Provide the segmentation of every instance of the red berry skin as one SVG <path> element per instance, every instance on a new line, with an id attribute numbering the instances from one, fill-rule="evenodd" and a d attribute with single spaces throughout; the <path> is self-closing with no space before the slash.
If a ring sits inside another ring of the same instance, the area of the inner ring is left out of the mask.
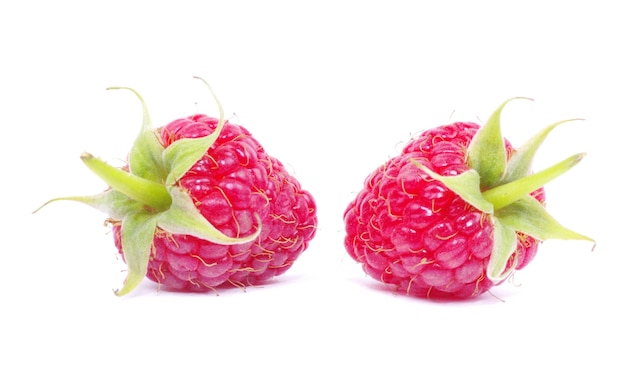
<path id="1" fill-rule="evenodd" d="M 257 140 L 242 126 L 226 122 L 218 138 L 203 157 L 183 176 L 178 181 L 179 186 L 187 190 L 203 216 L 224 234 L 233 237 L 244 237 L 255 233 L 260 219 L 262 229 L 259 236 L 252 242 L 234 245 L 220 245 L 188 235 L 172 234 L 158 229 L 154 238 L 146 276 L 163 287 L 183 291 L 205 291 L 225 284 L 242 287 L 259 284 L 288 270 L 299 256 L 306 249 L 316 232 L 317 221 L 315 201 L 310 193 L 302 189 L 299 182 L 289 174 L 281 162 L 267 154 Z M 165 149 L 178 139 L 202 137 L 212 133 L 217 127 L 218 119 L 199 114 L 176 120 L 157 130 Z M 122 252 L 120 227 L 116 224 L 113 228 L 116 247 Z"/>
<path id="2" fill-rule="evenodd" d="M 350 256 L 362 265 L 366 274 L 409 295 L 421 297 L 463 299 L 479 295 L 490 289 L 494 284 L 486 275 L 493 244 L 493 227 L 487 215 L 466 203 L 463 199 L 439 182 L 432 179 L 411 161 L 416 160 L 431 170 L 443 176 L 457 175 L 467 171 L 466 156 L 468 146 L 480 125 L 472 123 L 458 122 L 428 130 L 407 144 L 400 155 L 391 159 L 368 176 L 362 189 L 346 209 L 344 216 L 346 230 L 345 247 Z M 526 266 L 536 254 L 540 241 L 517 232 L 517 251 L 509 260 L 508 268 L 520 269 Z M 542 188 L 531 194 L 543 204 L 546 199 Z M 504 140 L 509 156 L 513 150 L 509 142 Z"/>

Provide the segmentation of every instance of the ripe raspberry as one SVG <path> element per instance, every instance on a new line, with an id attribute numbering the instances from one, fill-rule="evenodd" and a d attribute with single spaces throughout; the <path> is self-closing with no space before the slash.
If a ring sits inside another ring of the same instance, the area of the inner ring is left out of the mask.
<path id="1" fill-rule="evenodd" d="M 563 227 L 544 210 L 545 195 L 542 185 L 571 168 L 582 159 L 583 154 L 575 155 L 543 171 L 533 174 L 530 170 L 534 154 L 549 132 L 564 121 L 556 123 L 544 129 L 516 151 L 500 133 L 500 112 L 508 101 L 501 105 L 483 127 L 473 123 L 459 122 L 428 130 L 407 144 L 401 154 L 391 159 L 368 176 L 362 190 L 346 209 L 344 219 L 346 228 L 345 247 L 352 258 L 361 263 L 366 274 L 413 296 L 439 298 L 469 298 L 483 293 L 504 280 L 514 271 L 524 268 L 533 258 L 541 241 L 549 238 L 593 240 Z"/>
<path id="2" fill-rule="evenodd" d="M 145 276 L 165 287 L 188 291 L 202 291 L 226 284 L 238 286 L 254 285 L 285 272 L 308 246 L 316 231 L 317 217 L 314 199 L 285 168 L 281 162 L 267 154 L 261 145 L 244 127 L 224 121 L 221 106 L 219 119 L 200 114 L 176 120 L 161 128 L 151 130 L 146 105 L 136 92 L 144 107 L 144 126 L 129 155 L 128 166 L 123 170 L 112 167 L 88 154 L 82 156 L 84 163 L 112 187 L 97 196 L 56 198 L 83 202 L 110 214 L 108 222 L 112 224 L 115 244 L 127 263 L 129 272 L 123 287 L 115 293 L 122 295 L 132 291 Z"/>

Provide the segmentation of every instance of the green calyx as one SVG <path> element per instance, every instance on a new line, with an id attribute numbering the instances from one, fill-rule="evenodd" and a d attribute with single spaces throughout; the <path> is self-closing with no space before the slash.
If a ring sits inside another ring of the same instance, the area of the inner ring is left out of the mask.
<path id="1" fill-rule="evenodd" d="M 223 110 L 216 96 L 208 83 L 201 78 L 193 77 L 202 80 L 209 89 L 218 106 L 220 117 L 215 131 L 205 137 L 179 140 L 164 148 L 156 131 L 152 126 L 149 114 L 144 100 L 135 90 L 125 87 L 112 87 L 108 89 L 123 89 L 132 91 L 140 100 L 143 108 L 143 121 L 141 129 L 129 154 L 127 170 L 114 167 L 88 153 L 83 153 L 80 158 L 90 170 L 108 184 L 110 188 L 100 194 L 89 196 L 75 196 L 56 198 L 47 202 L 34 212 L 55 201 L 66 200 L 83 203 L 106 213 L 113 222 L 121 222 L 122 246 L 128 269 L 128 275 L 121 289 L 114 291 L 120 296 L 131 292 L 144 278 L 151 254 L 154 235 L 158 229 L 174 234 L 185 234 L 216 243 L 225 245 L 246 243 L 254 240 L 261 231 L 261 220 L 257 217 L 258 223 L 255 234 L 240 238 L 232 238 L 222 233 L 209 222 L 199 211 L 189 193 L 176 183 L 197 161 L 201 159 L 218 137 L 224 124 Z"/>
<path id="2" fill-rule="evenodd" d="M 528 99 L 526 98 L 512 98 L 500 105 L 484 125 L 477 131 L 468 148 L 467 157 L 468 171 L 456 176 L 442 176 L 430 170 L 416 160 L 412 162 L 435 180 L 439 181 L 466 201 L 470 205 L 490 216 L 494 227 L 494 246 L 486 274 L 492 281 L 497 282 L 507 278 L 512 269 L 507 269 L 508 261 L 517 249 L 517 232 L 522 233 L 539 240 L 555 239 L 568 240 L 586 240 L 595 243 L 593 239 L 565 228 L 547 212 L 543 205 L 529 195 L 576 165 L 585 157 L 584 153 L 574 155 L 539 172 L 532 173 L 531 168 L 534 157 L 539 147 L 551 131 L 561 124 L 579 119 L 561 121 L 544 128 L 514 152 L 508 160 L 504 139 L 501 134 L 500 115 L 506 104 L 515 99 Z"/>

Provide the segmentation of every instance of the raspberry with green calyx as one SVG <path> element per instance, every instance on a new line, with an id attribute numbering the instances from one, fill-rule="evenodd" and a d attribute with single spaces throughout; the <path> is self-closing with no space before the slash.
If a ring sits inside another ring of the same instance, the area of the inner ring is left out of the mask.
<path id="1" fill-rule="evenodd" d="M 98 195 L 55 198 L 44 204 L 61 200 L 78 201 L 105 212 L 113 229 L 114 241 L 128 267 L 128 274 L 122 287 L 115 293 L 121 296 L 130 292 L 146 277 L 167 288 L 186 291 L 211 290 L 224 284 L 238 286 L 256 285 L 288 270 L 313 239 L 317 226 L 316 204 L 312 195 L 301 187 L 299 181 L 287 171 L 281 162 L 268 154 L 256 139 L 242 126 L 224 120 L 223 109 L 209 85 L 200 78 L 207 85 L 219 108 L 219 119 L 199 114 L 176 120 L 160 128 L 153 128 L 145 102 L 135 90 L 125 87 L 110 88 L 131 90 L 140 100 L 143 108 L 143 122 L 141 130 L 129 152 L 127 166 L 118 169 L 86 152 L 80 157 L 87 167 L 109 185 L 108 189 Z"/>
<path id="2" fill-rule="evenodd" d="M 500 113 L 513 98 L 503 102 L 482 127 L 472 122 L 457 122 L 427 130 L 407 144 L 400 155 L 392 158 L 368 176 L 362 189 L 348 206 L 344 215 L 346 231 L 345 248 L 352 258 L 361 263 L 366 274 L 409 295 L 437 298 L 469 298 L 482 294 L 528 264 L 534 257 L 541 241 L 552 239 L 594 241 L 588 237 L 564 227 L 546 211 L 544 185 L 569 170 L 583 159 L 584 153 L 577 154 L 536 173 L 531 172 L 534 157 L 539 147 L 554 128 L 571 120 L 557 122 L 543 129 L 519 148 L 515 150 L 501 134 Z"/>

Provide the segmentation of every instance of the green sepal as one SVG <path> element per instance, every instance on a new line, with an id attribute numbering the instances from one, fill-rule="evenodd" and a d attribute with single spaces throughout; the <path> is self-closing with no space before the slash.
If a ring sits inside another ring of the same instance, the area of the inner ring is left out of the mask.
<path id="1" fill-rule="evenodd" d="M 569 170 L 579 163 L 584 157 L 586 153 L 580 153 L 571 156 L 543 170 L 508 183 L 494 187 L 482 193 L 483 198 L 492 203 L 495 209 L 497 210 L 510 204 L 540 188 Z"/>
<path id="2" fill-rule="evenodd" d="M 217 104 L 219 112 L 219 120 L 215 130 L 210 134 L 204 137 L 198 138 L 187 138 L 178 140 L 165 149 L 162 155 L 166 170 L 169 171 L 166 178 L 166 185 L 170 186 L 175 184 L 197 161 L 201 159 L 214 142 L 216 141 L 220 134 L 224 124 L 224 114 L 223 109 L 216 95 L 210 85 L 203 79 L 199 77 L 193 77 L 201 80 L 208 88 Z"/>
<path id="3" fill-rule="evenodd" d="M 244 237 L 237 237 L 235 238 L 227 236 L 214 227 L 199 211 L 188 193 L 178 187 L 174 186 L 169 189 L 172 199 L 172 204 L 168 210 L 158 215 L 158 223 L 159 227 L 168 232 L 175 234 L 185 234 L 190 235 L 219 244 L 227 245 L 244 243 L 252 241 L 260 234 L 261 228 L 261 220 L 257 216 L 257 230 L 251 235 Z"/>
<path id="4" fill-rule="evenodd" d="M 542 204 L 531 196 L 526 196 L 496 211 L 491 218 L 494 230 L 493 243 L 493 249 L 487 269 L 487 275 L 489 279 L 496 283 L 506 278 L 515 268 L 515 257 L 512 265 L 507 269 L 508 262 L 515 253 L 517 246 L 517 232 L 524 234 L 541 241 L 550 239 L 569 240 L 583 240 L 593 242 L 595 247 L 595 241 L 591 238 L 573 231 L 565 227 L 550 215 Z"/>
<path id="5" fill-rule="evenodd" d="M 216 130 L 216 131 L 204 137 L 198 138 L 187 138 L 178 140 L 170 145 L 163 153 L 163 159 L 166 167 L 169 171 L 165 181 L 166 185 L 170 186 L 175 184 L 206 152 L 219 136 L 223 123 L 221 119 Z"/>
<path id="6" fill-rule="evenodd" d="M 505 173 L 499 184 L 507 183 L 521 178 L 527 176 L 531 173 L 531 169 L 534 157 L 538 149 L 552 130 L 561 124 L 582 119 L 569 119 L 554 123 L 546 127 L 532 137 L 525 143 L 516 150 L 513 153 L 509 159 Z"/>
<path id="7" fill-rule="evenodd" d="M 500 122 L 501 113 L 506 104 L 515 99 L 527 99 L 529 98 L 515 97 L 504 102 L 498 107 L 483 126 L 477 131 L 469 145 L 467 154 L 469 167 L 477 171 L 480 177 L 480 186 L 482 190 L 493 186 L 501 179 L 505 172 L 507 163 L 507 153 L 503 136 L 502 137 Z"/>
<path id="8" fill-rule="evenodd" d="M 141 129 L 129 153 L 129 169 L 132 174 L 157 183 L 163 183 L 167 176 L 167 171 L 162 159 L 162 156 L 164 148 L 155 132 L 152 128 L 152 124 L 146 103 L 137 91 L 128 87 L 109 87 L 107 90 L 121 89 L 128 90 L 135 94 L 141 103 L 143 112 L 143 117 Z"/>
<path id="9" fill-rule="evenodd" d="M 129 213 L 142 211 L 145 208 L 143 204 L 132 199 L 120 192 L 115 190 L 109 189 L 98 194 L 87 196 L 71 196 L 54 198 L 46 202 L 32 213 L 36 213 L 44 207 L 53 202 L 60 201 L 72 201 L 84 204 L 102 212 L 106 214 L 112 219 L 116 221 L 120 221 Z"/>
<path id="10" fill-rule="evenodd" d="M 514 230 L 528 235 L 539 240 L 557 239 L 564 240 L 584 240 L 594 242 L 594 240 L 586 236 L 573 231 L 565 227 L 549 214 L 543 205 L 535 199 L 529 196 L 526 196 L 496 211 L 495 215 L 500 220 L 502 224 Z"/>
<path id="11" fill-rule="evenodd" d="M 517 235 L 515 230 L 505 225 L 497 218 L 492 216 L 491 218 L 493 226 L 493 248 L 487 268 L 487 277 L 495 283 L 497 283 L 507 278 L 514 268 L 515 267 L 511 267 L 507 270 L 508 261 L 515 252 L 517 248 Z"/>
<path id="12" fill-rule="evenodd" d="M 141 177 L 134 174 L 112 166 L 88 153 L 83 153 L 80 158 L 86 166 L 113 189 L 121 192 L 130 198 L 147 206 L 156 211 L 162 211 L 167 209 L 171 203 L 171 198 L 164 185 Z"/>
<path id="13" fill-rule="evenodd" d="M 152 247 L 153 239 L 157 226 L 157 216 L 146 211 L 141 211 L 126 215 L 121 225 L 122 245 L 125 260 L 128 270 L 128 274 L 121 289 L 115 291 L 115 295 L 122 296 L 130 292 L 142 281 L 146 274 Z"/>
<path id="14" fill-rule="evenodd" d="M 432 178 L 442 183 L 449 189 L 461 197 L 466 202 L 481 211 L 490 214 L 494 212 L 493 204 L 484 198 L 480 190 L 480 177 L 475 170 L 470 169 L 459 175 L 453 176 L 443 176 L 436 173 L 414 159 L 410 160 L 419 168 L 426 173 Z"/>

